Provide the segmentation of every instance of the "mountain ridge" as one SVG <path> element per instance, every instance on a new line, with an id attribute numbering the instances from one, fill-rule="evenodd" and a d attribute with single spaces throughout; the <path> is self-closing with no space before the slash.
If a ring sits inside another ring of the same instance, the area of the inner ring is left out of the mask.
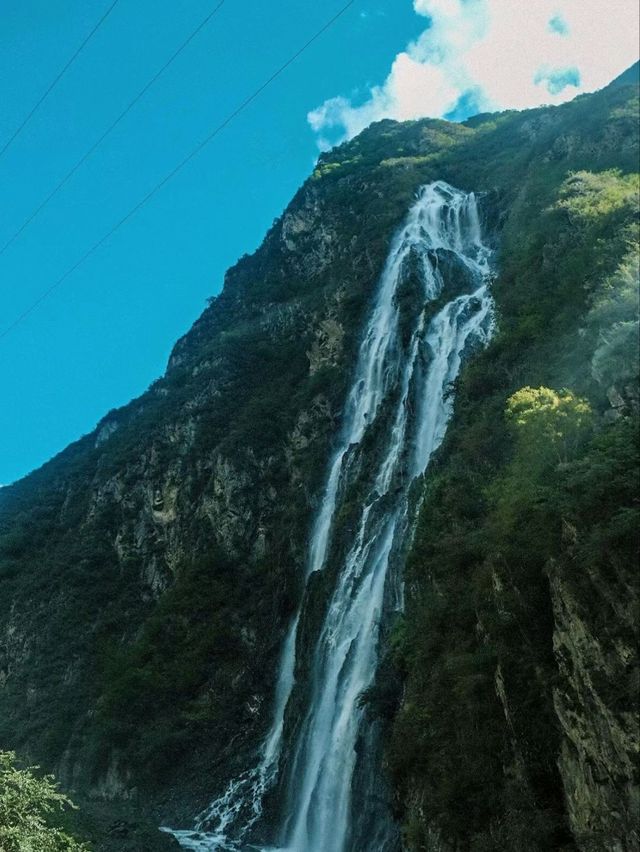
<path id="1" fill-rule="evenodd" d="M 506 436 L 503 414 L 507 399 L 524 386 L 546 385 L 588 396 L 599 418 L 625 422 L 638 408 L 625 377 L 607 385 L 590 374 L 602 320 L 587 320 L 622 261 L 635 231 L 631 174 L 637 169 L 637 92 L 625 73 L 609 87 L 563 106 L 487 116 L 459 125 L 428 119 L 404 124 L 381 122 L 320 158 L 315 169 L 253 256 L 243 258 L 227 273 L 223 290 L 173 349 L 166 374 L 138 399 L 106 415 L 94 430 L 26 479 L 0 491 L 0 671 L 0 742 L 56 771 L 65 786 L 103 808 L 187 823 L 230 778 L 251 763 L 266 726 L 280 644 L 300 596 L 307 533 L 365 318 L 392 238 L 419 186 L 438 177 L 483 194 L 483 220 L 499 251 L 499 274 L 494 286 L 500 332 L 491 348 L 465 369 L 449 437 L 436 461 L 434 489 L 451 511 L 447 520 L 427 498 L 424 511 L 441 537 L 439 555 L 445 564 L 464 565 L 469 587 L 506 583 L 497 567 L 486 565 L 486 550 L 506 544 L 486 532 L 476 554 L 446 550 L 456 524 L 473 532 L 511 523 L 457 468 L 479 457 L 499 492 L 517 440 Z M 488 848 L 500 825 L 502 849 L 523 848 L 516 809 L 527 815 L 531 848 L 634 848 L 604 814 L 613 804 L 631 814 L 623 783 L 594 785 L 587 776 L 595 758 L 593 734 L 558 733 L 582 702 L 595 699 L 587 681 L 599 652 L 568 566 L 566 530 L 548 546 L 543 565 L 531 565 L 523 587 L 547 615 L 530 663 L 544 672 L 540 690 L 521 689 L 514 664 L 527 658 L 517 639 L 515 660 L 499 651 L 503 628 L 492 611 L 476 618 L 477 601 L 468 601 L 463 631 L 436 619 L 442 633 L 422 645 L 433 583 L 447 600 L 463 594 L 434 568 L 432 547 L 420 533 L 408 565 L 410 603 L 370 697 L 370 710 L 387 721 L 387 757 L 409 848 Z M 422 814 L 434 792 L 402 747 L 403 732 L 410 731 L 420 756 L 438 778 L 444 767 L 431 763 L 405 696 L 427 710 L 435 695 L 420 685 L 431 655 L 442 694 L 455 703 L 455 689 L 444 676 L 451 660 L 428 643 L 467 647 L 479 630 L 489 635 L 490 662 L 469 652 L 468 664 L 483 686 L 477 702 L 508 772 L 480 749 L 488 769 L 471 780 L 455 762 L 448 733 L 440 729 L 439 753 L 467 794 L 473 816 L 455 826 L 456 796 L 435 796 L 442 813 Z M 534 737 L 509 722 L 511 698 L 540 712 L 541 732 Z M 555 678 L 569 678 L 561 654 L 587 673 L 568 699 L 548 687 Z M 562 563 L 552 598 L 545 586 L 549 565 Z M 476 504 L 464 511 L 450 502 L 466 491 Z M 588 653 L 574 645 L 578 623 L 592 647 Z M 534 751 L 547 738 L 539 757 L 519 754 L 518 741 Z M 634 739 L 616 715 L 609 728 Z M 498 792 L 495 801 L 482 789 L 488 779 Z M 620 678 L 617 662 L 603 681 Z M 553 766 L 560 759 L 572 787 Z M 627 613 L 618 616 L 625 631 L 631 627 Z M 515 606 L 506 594 L 498 609 Z M 416 297 L 406 293 L 407 311 Z"/>

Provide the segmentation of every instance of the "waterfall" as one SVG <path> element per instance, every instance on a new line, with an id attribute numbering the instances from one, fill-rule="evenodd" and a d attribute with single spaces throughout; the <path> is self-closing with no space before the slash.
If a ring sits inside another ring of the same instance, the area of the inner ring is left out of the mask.
<path id="1" fill-rule="evenodd" d="M 353 783 L 359 758 L 357 746 L 365 721 L 360 696 L 373 684 L 378 658 L 379 636 L 390 588 L 401 587 L 399 554 L 410 524 L 410 488 L 442 441 L 452 409 L 451 386 L 469 349 L 486 344 L 492 329 L 492 303 L 488 288 L 490 277 L 490 251 L 482 241 L 476 197 L 438 181 L 423 187 L 392 243 L 361 344 L 337 444 L 329 465 L 325 488 L 312 531 L 307 566 L 308 576 L 331 565 L 337 577 L 313 651 L 305 703 L 292 743 L 287 743 L 286 777 L 282 781 L 285 797 L 277 848 L 291 852 L 382 852 L 380 845 L 367 845 L 367 837 L 358 837 L 353 816 L 369 806 L 358 800 Z M 258 765 L 231 782 L 224 793 L 198 819 L 195 832 L 173 832 L 185 848 L 197 850 L 267 849 L 245 843 L 262 816 L 262 795 L 276 782 L 282 753 L 285 712 L 295 684 L 296 642 L 300 621 L 299 612 L 288 631 L 281 658 L 271 730 L 263 745 Z M 339 554 L 332 539 L 337 513 L 350 482 L 352 463 L 368 430 L 376 430 L 375 458 L 366 459 L 368 494 L 363 501 L 344 553 Z M 401 288 L 412 276 L 419 281 L 420 295 L 408 321 L 400 309 Z"/>

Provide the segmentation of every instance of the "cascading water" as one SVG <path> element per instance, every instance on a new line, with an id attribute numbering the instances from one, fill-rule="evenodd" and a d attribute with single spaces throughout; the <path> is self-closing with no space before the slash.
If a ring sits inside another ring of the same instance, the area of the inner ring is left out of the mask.
<path id="1" fill-rule="evenodd" d="M 415 478 L 423 474 L 434 451 L 441 444 L 453 405 L 449 391 L 469 347 L 486 344 L 492 329 L 492 302 L 488 291 L 490 250 L 482 242 L 476 198 L 439 181 L 422 188 L 390 250 L 361 346 L 337 447 L 331 461 L 323 498 L 313 527 L 307 569 L 308 575 L 324 568 L 333 552 L 334 521 L 349 482 L 350 463 L 369 429 L 378 435 L 368 495 L 363 501 L 350 546 L 343 556 L 320 633 L 315 643 L 306 694 L 307 701 L 292 744 L 287 744 L 285 800 L 277 848 L 298 852 L 381 852 L 380 842 L 358 834 L 353 814 L 367 808 L 352 789 L 358 761 L 358 739 L 365 723 L 360 697 L 373 682 L 378 658 L 379 635 L 390 587 L 399 587 L 400 551 L 410 523 L 410 487 Z M 261 819 L 263 794 L 276 780 L 282 750 L 285 713 L 294 685 L 296 642 L 300 620 L 299 613 L 289 630 L 282 653 L 272 727 L 262 748 L 260 764 L 230 783 L 224 794 L 199 817 L 195 832 L 174 832 L 184 847 L 197 850 L 267 849 L 263 846 L 242 844 Z M 401 288 L 411 275 L 417 276 L 422 293 L 407 326 L 399 307 Z"/>

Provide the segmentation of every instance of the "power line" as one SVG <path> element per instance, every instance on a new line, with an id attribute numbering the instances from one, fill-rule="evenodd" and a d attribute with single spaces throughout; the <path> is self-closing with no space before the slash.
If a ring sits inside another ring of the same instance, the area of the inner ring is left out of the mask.
<path id="1" fill-rule="evenodd" d="M 194 158 L 274 81 L 342 16 L 349 8 L 355 4 L 356 0 L 350 0 L 334 15 L 325 24 L 250 95 L 246 98 L 203 140 L 160 181 L 105 234 L 94 244 L 22 313 L 0 334 L 1 341 L 26 318 L 44 301 L 118 230 L 155 196 L 158 191 L 163 187 Z"/>
<path id="2" fill-rule="evenodd" d="M 0 151 L 0 157 L 2 157 L 36 112 L 70 67 L 81 52 L 108 17 L 119 1 L 120 0 L 113 0 L 113 1 L 61 70 L 15 131 L 5 144 Z"/>
<path id="3" fill-rule="evenodd" d="M 64 186 L 95 151 L 175 60 L 195 37 L 208 23 L 223 5 L 226 0 L 221 0 L 189 35 L 163 65 L 145 85 L 96 141 L 75 164 L 70 170 L 23 223 L 20 227 L 4 244 L 0 250 L 0 256 L 4 253 Z"/>

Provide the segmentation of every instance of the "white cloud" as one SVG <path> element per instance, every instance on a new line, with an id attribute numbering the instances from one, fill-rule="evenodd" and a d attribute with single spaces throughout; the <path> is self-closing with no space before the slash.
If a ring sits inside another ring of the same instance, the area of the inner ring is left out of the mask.
<path id="1" fill-rule="evenodd" d="M 456 0 L 412 0 L 416 13 L 430 19 L 422 35 L 396 56 L 385 82 L 371 89 L 363 103 L 356 104 L 344 96 L 333 97 L 307 115 L 321 147 L 353 136 L 373 121 L 388 118 L 403 120 L 427 116 L 442 117 L 454 111 L 462 96 L 472 94 L 478 110 L 520 109 L 545 104 L 559 104 L 579 94 L 601 88 L 638 58 L 639 10 L 635 0 Z"/>

